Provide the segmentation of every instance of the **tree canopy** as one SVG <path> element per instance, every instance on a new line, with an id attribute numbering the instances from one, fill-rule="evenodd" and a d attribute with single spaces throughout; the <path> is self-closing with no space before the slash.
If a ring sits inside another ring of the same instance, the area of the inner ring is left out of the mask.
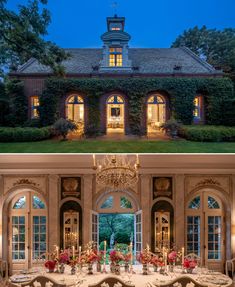
<path id="1" fill-rule="evenodd" d="M 227 73 L 235 79 L 235 28 L 226 28 L 223 30 L 209 29 L 205 26 L 201 27 L 196 26 L 184 31 L 181 36 L 180 34 L 173 43 L 171 47 L 176 47 L 185 46 L 192 50 L 196 54 L 201 58 L 205 59 L 205 60 L 216 68 L 221 69 L 226 73 Z"/>
<path id="2" fill-rule="evenodd" d="M 47 0 L 28 0 L 27 5 L 18 5 L 18 11 L 12 11 L 6 8 L 7 0 L 0 0 L 0 76 L 9 71 L 15 71 L 19 65 L 21 65 L 26 62 L 31 58 L 36 58 L 41 63 L 50 66 L 56 74 L 63 73 L 63 69 L 60 63 L 69 56 L 66 52 L 55 44 L 44 39 L 47 34 L 47 28 L 51 21 L 50 12 L 46 8 Z"/>

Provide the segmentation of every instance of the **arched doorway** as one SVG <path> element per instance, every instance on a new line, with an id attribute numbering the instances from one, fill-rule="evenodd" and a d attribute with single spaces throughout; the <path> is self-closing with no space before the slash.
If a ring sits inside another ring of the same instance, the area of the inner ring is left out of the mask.
<path id="1" fill-rule="evenodd" d="M 78 130 L 84 131 L 84 102 L 83 98 L 79 95 L 75 94 L 72 95 L 70 95 L 66 100 L 66 118 L 74 122 L 78 126 Z"/>
<path id="2" fill-rule="evenodd" d="M 174 232 L 174 210 L 172 205 L 168 201 L 160 200 L 153 205 L 151 214 L 152 220 L 151 219 L 152 231 L 153 231 L 151 235 L 152 241 L 152 250 L 157 253 L 161 252 L 163 247 L 166 248 L 171 248 L 174 241 L 173 230 Z"/>
<path id="3" fill-rule="evenodd" d="M 48 234 L 47 229 L 48 224 L 47 215 L 47 207 L 42 197 L 34 192 L 28 191 L 15 196 L 10 202 L 8 210 L 9 216 L 8 230 L 9 248 L 9 252 L 8 256 L 10 264 L 10 269 L 11 273 L 20 270 L 30 268 L 37 264 L 38 259 L 45 258 L 45 254 L 47 251 Z"/>
<path id="4" fill-rule="evenodd" d="M 142 212 L 139 208 L 136 200 L 131 193 L 125 192 L 109 192 L 105 193 L 97 200 L 96 205 L 96 211 L 92 211 L 92 241 L 96 242 L 98 247 L 105 239 L 109 247 L 113 248 L 116 243 L 123 243 L 129 245 L 132 241 L 134 249 L 133 252 L 140 252 L 142 249 Z M 102 226 L 110 226 L 110 230 L 106 233 L 106 237 L 102 236 Z M 116 228 L 113 226 L 110 225 L 116 225 Z M 121 242 L 122 239 L 126 242 Z"/>
<path id="5" fill-rule="evenodd" d="M 166 120 L 166 100 L 164 96 L 160 94 L 156 94 L 149 96 L 147 102 L 147 132 L 150 133 L 154 133 L 159 130 L 160 127 L 162 123 L 164 123 Z"/>
<path id="6" fill-rule="evenodd" d="M 78 251 L 80 246 L 82 245 L 82 211 L 81 207 L 79 203 L 75 201 L 67 201 L 61 206 L 60 211 L 60 248 L 65 249 L 71 248 L 74 246 L 76 251 Z"/>
<path id="7" fill-rule="evenodd" d="M 125 119 L 124 121 L 125 113 L 125 102 L 122 96 L 115 94 L 116 95 L 111 95 L 107 100 L 106 105 L 107 109 L 107 133 L 119 133 L 124 134 L 125 124 Z"/>
<path id="8" fill-rule="evenodd" d="M 186 228 L 186 253 L 194 253 L 198 255 L 201 259 L 201 264 L 207 266 L 215 270 L 222 271 L 223 269 L 225 254 L 225 234 L 224 213 L 222 201 L 212 192 L 206 190 L 202 190 L 191 196 L 187 203 L 186 210 L 186 220 L 185 224 Z"/>

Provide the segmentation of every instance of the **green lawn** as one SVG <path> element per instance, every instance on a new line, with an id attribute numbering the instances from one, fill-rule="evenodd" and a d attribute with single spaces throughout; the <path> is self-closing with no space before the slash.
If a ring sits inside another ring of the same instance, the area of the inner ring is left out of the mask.
<path id="1" fill-rule="evenodd" d="M 192 142 L 183 140 L 175 141 L 154 141 L 140 140 L 118 141 L 83 140 L 81 141 L 68 141 L 64 142 L 53 140 L 45 140 L 47 141 L 20 143 L 0 143 L 0 153 L 235 153 L 235 142 L 231 143 L 216 143 Z"/>

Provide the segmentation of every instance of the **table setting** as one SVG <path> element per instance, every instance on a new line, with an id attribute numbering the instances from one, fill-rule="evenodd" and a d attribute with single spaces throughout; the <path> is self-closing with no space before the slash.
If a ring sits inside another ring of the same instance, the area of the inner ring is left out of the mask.
<path id="1" fill-rule="evenodd" d="M 59 251 L 56 247 L 56 252 L 40 266 L 27 270 L 22 270 L 21 272 L 10 277 L 10 281 L 20 287 L 23 283 L 28 282 L 40 275 L 45 276 L 54 281 L 69 287 L 85 287 L 101 281 L 109 276 L 117 278 L 124 282 L 138 287 L 149 286 L 154 286 L 158 287 L 162 285 L 167 284 L 179 278 L 187 276 L 199 284 L 214 287 L 230 287 L 233 283 L 229 277 L 219 272 L 200 267 L 195 260 L 183 256 L 181 264 L 177 265 L 178 252 L 174 250 L 169 252 L 165 251 L 157 255 L 151 252 L 148 245 L 134 259 L 132 247 L 131 243 L 128 252 L 124 253 L 119 250 L 112 250 L 108 256 L 105 242 L 103 251 L 97 251 L 91 243 L 88 243 L 82 252 L 81 247 L 76 255 L 73 247 L 71 250 L 63 250 Z"/>

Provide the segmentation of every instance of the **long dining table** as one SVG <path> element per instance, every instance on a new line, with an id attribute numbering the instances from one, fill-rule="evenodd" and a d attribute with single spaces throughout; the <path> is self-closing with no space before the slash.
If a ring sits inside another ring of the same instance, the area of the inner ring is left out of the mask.
<path id="1" fill-rule="evenodd" d="M 98 282 L 104 279 L 108 276 L 114 276 L 120 279 L 125 282 L 128 282 L 132 284 L 137 287 L 143 287 L 147 285 L 157 286 L 161 286 L 161 284 L 165 284 L 183 276 L 188 276 L 193 279 L 198 283 L 212 287 L 229 287 L 233 285 L 232 279 L 226 275 L 219 272 L 209 270 L 205 268 L 195 268 L 192 274 L 185 274 L 180 267 L 175 266 L 173 272 L 168 271 L 164 274 L 160 274 L 160 272 L 155 272 L 151 266 L 148 270 L 148 275 L 142 275 L 142 265 L 134 265 L 133 268 L 133 272 L 125 272 L 123 267 L 121 267 L 120 275 L 113 275 L 106 267 L 107 273 L 96 272 L 94 265 L 94 270 L 92 275 L 87 275 L 87 268 L 83 267 L 81 270 L 77 271 L 75 275 L 71 275 L 70 267 L 66 267 L 65 272 L 61 274 L 56 272 L 52 273 L 48 273 L 42 268 L 33 269 L 23 273 L 17 273 L 10 277 L 10 281 L 20 287 L 22 283 L 29 282 L 34 278 L 39 275 L 44 275 L 61 284 L 64 284 L 69 287 L 78 286 L 85 287 Z"/>

